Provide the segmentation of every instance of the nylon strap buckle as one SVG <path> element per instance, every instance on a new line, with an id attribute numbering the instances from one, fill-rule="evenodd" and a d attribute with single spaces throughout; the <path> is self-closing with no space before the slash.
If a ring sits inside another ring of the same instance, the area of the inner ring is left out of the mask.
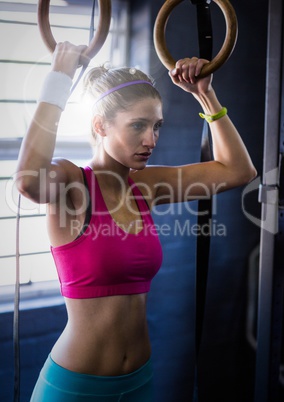
<path id="1" fill-rule="evenodd" d="M 282 210 L 284 207 L 284 154 L 280 152 L 279 159 L 279 163 L 278 167 L 269 172 L 274 174 L 267 174 L 265 178 L 266 184 L 259 184 L 258 202 L 262 203 L 274 205 L 278 205 Z"/>
<path id="2" fill-rule="evenodd" d="M 282 153 L 281 152 L 279 159 L 279 183 L 278 188 L 279 186 L 279 206 L 280 208 L 284 208 L 284 154 Z"/>
<path id="3" fill-rule="evenodd" d="M 270 204 L 274 205 L 278 204 L 279 200 L 279 190 L 277 185 L 268 185 L 260 184 L 259 186 L 258 201 L 261 203 Z"/>

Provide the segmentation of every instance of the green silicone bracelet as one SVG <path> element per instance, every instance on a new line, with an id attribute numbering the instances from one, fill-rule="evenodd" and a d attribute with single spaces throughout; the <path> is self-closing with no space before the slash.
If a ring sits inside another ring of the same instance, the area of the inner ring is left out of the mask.
<path id="1" fill-rule="evenodd" d="M 210 123 L 219 119 L 227 114 L 227 108 L 225 107 L 223 107 L 219 112 L 213 115 L 208 115 L 201 113 L 199 113 L 199 116 L 204 119 L 209 123 Z"/>

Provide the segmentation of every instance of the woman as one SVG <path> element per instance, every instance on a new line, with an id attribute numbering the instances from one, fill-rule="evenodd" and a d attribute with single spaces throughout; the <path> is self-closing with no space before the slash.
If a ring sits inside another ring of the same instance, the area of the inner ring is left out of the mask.
<path id="1" fill-rule="evenodd" d="M 73 77 L 85 47 L 64 42 L 57 45 L 54 54 L 51 71 L 47 76 L 34 117 L 22 145 L 18 166 L 18 190 L 33 201 L 48 203 L 48 230 L 53 254 L 68 312 L 68 322 L 46 362 L 33 392 L 31 402 L 131 401 L 153 401 L 151 382 L 152 377 L 151 352 L 146 320 L 146 299 L 151 280 L 158 270 L 162 261 L 161 246 L 149 211 L 156 204 L 184 201 L 202 196 L 202 189 L 211 194 L 245 184 L 255 177 L 256 172 L 246 149 L 237 131 L 219 102 L 211 84 L 213 76 L 197 79 L 202 67 L 208 61 L 196 58 L 179 60 L 169 74 L 173 83 L 193 95 L 203 109 L 203 117 L 209 120 L 213 138 L 214 161 L 177 167 L 146 166 L 157 143 L 163 119 L 161 99 L 150 78 L 139 70 L 94 68 L 85 77 L 86 92 L 93 97 L 93 110 L 92 129 L 96 144 L 94 155 L 88 166 L 81 168 L 66 160 L 53 158 L 58 123 L 68 97 Z M 23 175 L 22 171 L 34 171 L 34 175 Z"/>

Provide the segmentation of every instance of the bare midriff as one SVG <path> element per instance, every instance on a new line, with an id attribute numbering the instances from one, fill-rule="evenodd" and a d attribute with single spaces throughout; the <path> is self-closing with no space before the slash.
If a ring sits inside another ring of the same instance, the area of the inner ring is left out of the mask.
<path id="1" fill-rule="evenodd" d="M 150 356 L 151 350 L 147 326 L 146 311 L 146 294 L 139 294 L 135 295 L 122 295 L 96 298 L 92 299 L 73 299 L 65 298 L 68 316 L 68 322 L 63 332 L 53 348 L 51 354 L 52 359 L 59 365 L 67 369 L 75 372 L 103 376 L 123 375 L 134 371 L 146 363 Z"/>

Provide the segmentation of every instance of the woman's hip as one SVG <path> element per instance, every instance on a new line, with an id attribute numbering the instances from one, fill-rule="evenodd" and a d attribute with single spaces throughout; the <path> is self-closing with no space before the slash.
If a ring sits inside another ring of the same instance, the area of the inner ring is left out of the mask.
<path id="1" fill-rule="evenodd" d="M 153 402 L 153 392 L 152 379 L 153 375 L 151 358 L 138 369 L 128 374 L 116 376 L 99 376 L 79 373 L 68 370 L 55 363 L 49 355 L 41 371 L 33 392 L 30 402 L 99 402 Z"/>

